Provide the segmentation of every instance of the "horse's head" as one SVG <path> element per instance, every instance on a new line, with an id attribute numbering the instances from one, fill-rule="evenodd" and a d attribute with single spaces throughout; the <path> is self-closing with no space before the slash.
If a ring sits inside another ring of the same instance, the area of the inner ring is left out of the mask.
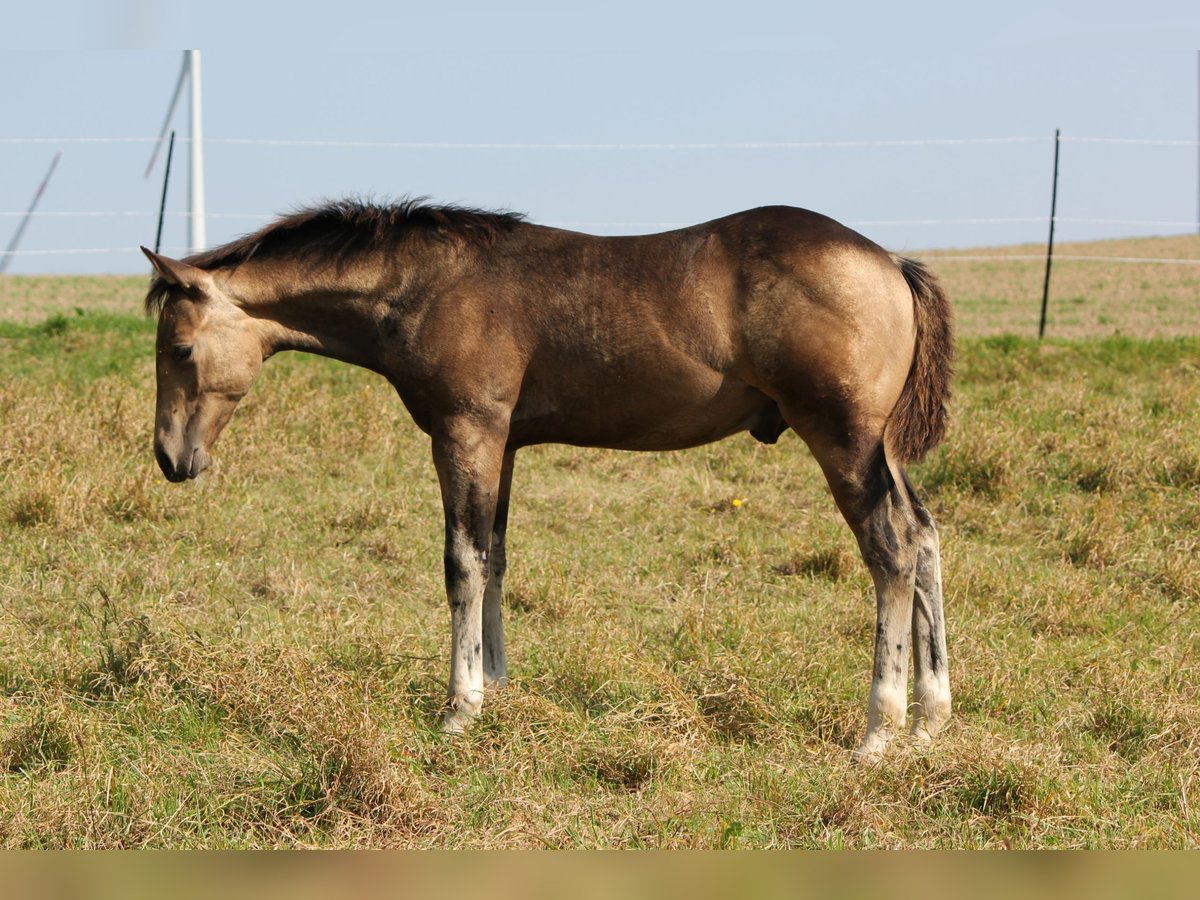
<path id="1" fill-rule="evenodd" d="M 156 344 L 157 396 L 154 441 L 156 458 L 166 477 L 174 483 L 198 476 L 210 463 L 210 449 L 259 374 L 264 358 L 264 344 L 253 319 L 224 292 L 219 276 L 187 263 L 168 258 L 143 249 L 161 280 L 150 291 L 161 298 Z"/>

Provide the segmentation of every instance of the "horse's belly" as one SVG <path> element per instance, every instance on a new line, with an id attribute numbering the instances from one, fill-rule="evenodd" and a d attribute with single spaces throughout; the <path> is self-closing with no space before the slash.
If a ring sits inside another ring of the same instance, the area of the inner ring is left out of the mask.
<path id="1" fill-rule="evenodd" d="M 644 383 L 633 385 L 594 386 L 591 390 L 530 391 L 523 395 L 514 412 L 510 428 L 510 443 L 515 446 L 539 443 L 557 443 L 631 450 L 670 450 L 705 444 L 753 427 L 765 408 L 773 406 L 773 401 L 743 381 L 714 374 L 709 378 L 693 379 L 691 383 Z"/>

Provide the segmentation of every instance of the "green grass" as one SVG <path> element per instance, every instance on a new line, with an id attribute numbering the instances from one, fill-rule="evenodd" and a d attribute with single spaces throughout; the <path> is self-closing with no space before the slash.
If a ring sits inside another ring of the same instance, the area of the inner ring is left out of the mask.
<path id="1" fill-rule="evenodd" d="M 1200 762 L 1200 703 L 1195 672 L 1200 625 L 1200 339 L 1035 341 L 1007 336 L 963 340 L 950 438 L 913 475 L 942 526 L 955 718 L 931 749 L 899 743 L 879 767 L 853 767 L 848 754 L 863 729 L 875 610 L 870 581 L 811 456 L 791 434 L 771 448 L 744 437 L 676 454 L 634 454 L 549 446 L 521 451 L 515 477 L 506 608 L 512 685 L 488 699 L 484 719 L 462 740 L 436 732 L 447 667 L 448 617 L 442 586 L 440 505 L 428 445 L 387 385 L 367 372 L 294 354 L 272 360 L 215 451 L 216 469 L 197 484 L 166 484 L 151 456 L 153 324 L 131 313 L 66 311 L 0 326 L 0 673 L 0 844 L 11 847 L 492 846 L 748 847 L 1196 846 L 1195 773 Z"/>

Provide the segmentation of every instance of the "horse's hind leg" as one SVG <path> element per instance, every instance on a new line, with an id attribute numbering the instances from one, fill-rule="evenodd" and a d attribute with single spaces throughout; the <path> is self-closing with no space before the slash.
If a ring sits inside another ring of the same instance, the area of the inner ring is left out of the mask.
<path id="1" fill-rule="evenodd" d="M 501 686 L 507 683 L 507 671 L 502 613 L 502 585 L 507 563 L 506 558 L 506 531 L 515 451 L 504 455 L 490 543 L 489 573 L 483 600 L 483 669 L 485 686 Z"/>
<path id="2" fill-rule="evenodd" d="M 906 476 L 904 482 L 920 526 L 919 546 L 917 558 L 912 627 L 914 674 L 913 713 L 913 734 L 920 738 L 929 739 L 941 729 L 950 716 L 951 701 L 944 619 L 938 532 L 932 518 L 922 504 Z"/>
<path id="3" fill-rule="evenodd" d="M 836 448 L 809 441 L 825 473 L 839 507 L 855 535 L 874 582 L 877 604 L 874 655 L 866 734 L 855 753 L 856 760 L 877 758 L 894 735 L 905 727 L 907 706 L 908 661 L 918 563 L 922 546 L 922 527 L 900 473 L 900 481 L 887 459 L 881 440 L 853 441 Z"/>

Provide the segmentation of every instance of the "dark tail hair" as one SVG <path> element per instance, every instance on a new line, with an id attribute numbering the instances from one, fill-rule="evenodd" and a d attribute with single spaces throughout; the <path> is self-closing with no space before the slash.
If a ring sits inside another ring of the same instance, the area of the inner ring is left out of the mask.
<path id="1" fill-rule="evenodd" d="M 901 462 L 918 461 L 941 442 L 945 434 L 948 417 L 946 405 L 949 398 L 954 352 L 951 309 L 948 299 L 933 274 L 921 262 L 903 257 L 894 257 L 913 295 L 916 332 L 913 362 L 905 385 L 888 424 L 889 445 Z"/>

